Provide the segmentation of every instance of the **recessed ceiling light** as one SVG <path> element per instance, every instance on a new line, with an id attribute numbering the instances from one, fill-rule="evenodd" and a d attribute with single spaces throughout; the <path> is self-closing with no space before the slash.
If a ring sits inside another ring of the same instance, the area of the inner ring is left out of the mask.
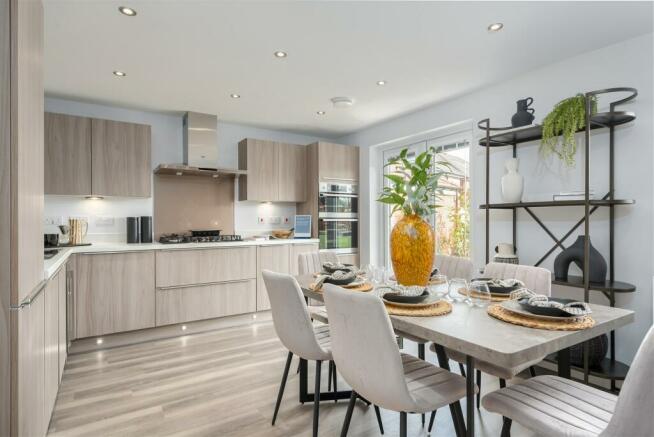
<path id="1" fill-rule="evenodd" d="M 488 28 L 487 28 L 489 32 L 497 32 L 503 29 L 504 24 L 499 22 L 497 23 L 493 23 L 488 26 Z"/>
<path id="2" fill-rule="evenodd" d="M 126 73 L 122 71 L 113 71 L 113 74 L 116 76 L 121 77 L 125 77 L 126 75 Z"/>
<path id="3" fill-rule="evenodd" d="M 376 82 L 376 84 L 379 86 L 383 86 L 387 84 L 388 83 L 384 80 L 381 80 Z"/>
<path id="4" fill-rule="evenodd" d="M 234 99 L 239 99 L 241 96 L 239 94 L 233 93 L 229 95 L 231 96 L 230 97 Z"/>
<path id="5" fill-rule="evenodd" d="M 128 7 L 122 6 L 117 9 L 121 12 L 121 13 L 127 16 L 136 16 L 137 14 L 136 10 L 133 9 Z"/>
<path id="6" fill-rule="evenodd" d="M 85 199 L 90 200 L 102 200 L 105 198 L 101 196 L 85 196 Z"/>
<path id="7" fill-rule="evenodd" d="M 288 54 L 286 52 L 282 51 L 276 51 L 275 53 L 274 51 L 274 56 L 278 58 L 284 58 L 288 56 Z"/>
<path id="8" fill-rule="evenodd" d="M 317 111 L 316 114 L 319 115 L 325 115 L 326 113 L 325 111 L 319 110 L 321 111 Z"/>

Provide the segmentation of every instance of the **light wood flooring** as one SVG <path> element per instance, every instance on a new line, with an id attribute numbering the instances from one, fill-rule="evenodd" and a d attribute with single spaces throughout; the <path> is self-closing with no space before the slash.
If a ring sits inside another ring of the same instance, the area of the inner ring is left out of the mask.
<path id="1" fill-rule="evenodd" d="M 49 436 L 249 436 L 311 436 L 312 404 L 301 405 L 298 401 L 298 376 L 294 372 L 298 362 L 294 359 L 277 423 L 273 428 L 270 423 L 287 352 L 277 338 L 271 322 L 232 328 L 69 356 L 49 430 Z M 322 402 L 320 413 L 320 436 L 339 436 L 348 401 Z M 374 409 L 357 402 L 348 436 L 354 437 L 379 436 Z M 476 436 L 500 436 L 501 418 L 482 409 L 477 416 Z M 432 436 L 454 436 L 449 408 L 439 410 Z M 382 410 L 386 435 L 399 435 L 399 414 Z M 419 415 L 409 415 L 409 436 L 428 436 L 421 426 Z M 483 383 L 483 392 L 499 388 L 497 379 L 485 376 Z M 532 436 L 530 432 L 515 423 L 511 432 L 514 437 Z M 405 352 L 416 354 L 416 345 L 405 340 Z M 323 365 L 324 391 L 327 385 L 327 366 Z M 309 387 L 313 388 L 313 366 L 311 363 Z M 436 362 L 435 355 L 428 352 L 428 360 Z M 339 378 L 339 390 L 346 385 Z"/>

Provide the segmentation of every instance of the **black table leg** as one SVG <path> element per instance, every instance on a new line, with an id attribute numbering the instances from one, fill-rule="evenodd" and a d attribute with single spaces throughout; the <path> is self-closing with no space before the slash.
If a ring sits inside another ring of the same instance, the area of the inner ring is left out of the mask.
<path id="1" fill-rule="evenodd" d="M 570 348 L 566 348 L 559 351 L 557 355 L 558 371 L 558 376 L 564 378 L 569 379 L 571 378 L 570 355 Z"/>
<path id="2" fill-rule="evenodd" d="M 466 435 L 469 437 L 474 437 L 475 391 L 475 385 L 474 358 L 468 355 L 466 358 L 466 408 L 467 412 L 466 431 Z"/>
<path id="3" fill-rule="evenodd" d="M 460 404 L 457 400 L 457 402 L 450 404 L 449 406 L 457 437 L 464 437 L 466 434 L 466 429 Z M 436 353 L 438 358 L 439 366 L 444 369 L 450 371 L 449 361 L 447 357 L 446 353 L 444 349 L 441 345 L 435 344 Z"/>

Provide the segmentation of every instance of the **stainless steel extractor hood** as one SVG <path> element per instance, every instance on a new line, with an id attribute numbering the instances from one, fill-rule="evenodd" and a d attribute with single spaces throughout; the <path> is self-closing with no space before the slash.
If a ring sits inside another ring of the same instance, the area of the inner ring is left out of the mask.
<path id="1" fill-rule="evenodd" d="M 217 122 L 217 116 L 215 115 L 192 112 L 188 112 L 184 115 L 183 122 L 183 164 L 189 166 L 204 169 L 216 169 L 218 165 Z"/>

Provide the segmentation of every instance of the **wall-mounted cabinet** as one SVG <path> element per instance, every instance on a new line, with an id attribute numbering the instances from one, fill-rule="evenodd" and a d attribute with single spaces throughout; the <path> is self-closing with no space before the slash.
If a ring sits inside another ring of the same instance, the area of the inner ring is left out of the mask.
<path id="1" fill-rule="evenodd" d="M 358 181 L 359 177 L 359 148 L 355 146 L 337 144 L 322 142 L 318 142 L 318 166 L 320 179 L 348 181 Z"/>
<path id="2" fill-rule="evenodd" d="M 306 146 L 264 140 L 250 139 L 244 139 L 239 144 L 239 170 L 247 170 L 247 175 L 239 178 L 239 200 L 268 201 L 295 202 L 302 202 L 306 200 Z"/>
<path id="3" fill-rule="evenodd" d="M 51 113 L 45 113 L 45 194 L 68 195 L 87 195 L 133 197 L 151 197 L 151 126 L 138 124 Z"/>

